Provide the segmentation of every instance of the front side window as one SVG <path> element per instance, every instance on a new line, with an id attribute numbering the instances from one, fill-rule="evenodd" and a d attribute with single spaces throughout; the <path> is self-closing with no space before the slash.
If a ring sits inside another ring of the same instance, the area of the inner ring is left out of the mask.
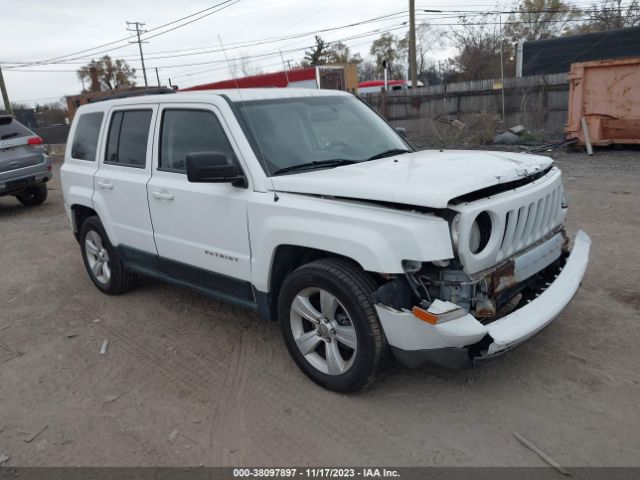
<path id="1" fill-rule="evenodd" d="M 235 155 L 227 137 L 217 117 L 213 112 L 204 110 L 172 109 L 167 109 L 163 112 L 160 143 L 159 170 L 181 173 L 186 173 L 186 156 L 192 153 L 203 152 L 218 152 L 226 154 L 230 162 L 235 161 Z"/>
<path id="2" fill-rule="evenodd" d="M 124 111 L 116 111 L 112 116 L 109 130 L 105 160 L 106 163 L 140 168 L 144 168 L 146 164 L 146 156 L 150 125 L 152 114 L 152 110 L 126 110 Z"/>
<path id="3" fill-rule="evenodd" d="M 93 112 L 80 115 L 74 135 L 71 154 L 72 158 L 89 161 L 95 161 L 96 157 L 98 140 L 101 126 L 104 114 L 101 112 Z"/>
<path id="4" fill-rule="evenodd" d="M 235 102 L 236 106 L 241 113 L 242 125 L 251 142 L 257 157 L 261 159 L 263 167 L 268 175 L 277 175 L 283 172 L 295 172 L 297 166 L 336 166 L 340 163 L 357 163 L 413 149 L 393 128 L 362 102 L 352 96 L 336 95 Z"/>

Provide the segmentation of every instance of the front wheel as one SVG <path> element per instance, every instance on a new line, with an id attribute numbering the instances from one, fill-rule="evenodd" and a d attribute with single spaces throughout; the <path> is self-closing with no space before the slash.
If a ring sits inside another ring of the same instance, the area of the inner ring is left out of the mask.
<path id="1" fill-rule="evenodd" d="M 363 388 L 374 380 L 387 349 L 386 341 L 373 304 L 372 295 L 376 285 L 356 264 L 340 259 L 326 259 L 312 262 L 293 271 L 285 280 L 279 295 L 278 314 L 285 343 L 292 357 L 302 371 L 313 381 L 329 389 L 342 392 L 353 392 Z"/>

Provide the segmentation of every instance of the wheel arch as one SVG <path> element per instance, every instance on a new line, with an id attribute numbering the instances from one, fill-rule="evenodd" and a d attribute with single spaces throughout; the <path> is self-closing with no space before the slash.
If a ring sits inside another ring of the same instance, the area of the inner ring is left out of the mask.
<path id="1" fill-rule="evenodd" d="M 79 204 L 75 204 L 71 206 L 71 211 L 72 227 L 75 238 L 79 241 L 79 233 L 82 225 L 86 219 L 92 216 L 98 216 L 97 212 L 93 208 L 83 205 Z"/>
<path id="2" fill-rule="evenodd" d="M 361 264 L 356 260 L 347 256 L 335 252 L 311 247 L 291 244 L 283 244 L 276 247 L 271 258 L 268 277 L 268 289 L 265 293 L 255 289 L 256 298 L 260 315 L 263 318 L 276 321 L 277 317 L 277 306 L 279 293 L 284 280 L 289 273 L 301 266 L 320 259 L 333 258 L 337 258 L 345 260 L 353 264 L 370 276 L 375 279 L 375 277 L 365 270 Z"/>

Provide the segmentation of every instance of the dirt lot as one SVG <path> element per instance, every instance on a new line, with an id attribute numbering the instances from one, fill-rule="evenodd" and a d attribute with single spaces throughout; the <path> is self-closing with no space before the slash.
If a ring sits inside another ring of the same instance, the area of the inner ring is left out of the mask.
<path id="1" fill-rule="evenodd" d="M 556 154 L 570 197 L 570 231 L 582 226 L 593 239 L 592 262 L 583 286 L 572 304 L 552 326 L 528 343 L 494 363 L 476 370 L 455 373 L 429 369 L 413 371 L 394 366 L 366 392 L 348 396 L 327 392 L 305 379 L 288 356 L 275 324 L 267 324 L 247 312 L 169 285 L 147 280 L 133 293 L 118 297 L 104 296 L 90 283 L 65 217 L 58 177 L 52 182 L 49 200 L 41 208 L 25 209 L 12 198 L 0 198 L 0 454 L 11 456 L 6 465 L 377 465 L 543 465 L 541 460 L 512 436 L 516 430 L 566 465 L 639 465 L 640 425 L 640 296 L 638 282 L 640 278 L 640 151 L 604 151 L 591 158 L 581 154 Z M 110 340 L 106 355 L 98 354 L 104 338 Z"/>

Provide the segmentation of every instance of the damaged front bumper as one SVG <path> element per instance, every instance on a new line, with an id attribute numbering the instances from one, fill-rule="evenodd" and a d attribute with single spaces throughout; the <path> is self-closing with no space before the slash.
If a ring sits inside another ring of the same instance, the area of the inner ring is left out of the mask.
<path id="1" fill-rule="evenodd" d="M 377 304 L 376 309 L 389 344 L 397 360 L 409 367 L 417 367 L 427 363 L 433 363 L 453 368 L 466 368 L 480 362 L 492 359 L 521 344 L 535 335 L 552 322 L 570 302 L 580 285 L 588 264 L 591 241 L 585 232 L 579 231 L 575 238 L 573 248 L 557 278 L 536 298 L 506 316 L 484 325 L 470 314 L 442 323 L 432 325 L 416 318 L 413 313 L 407 310 L 397 310 L 382 304 Z"/>

